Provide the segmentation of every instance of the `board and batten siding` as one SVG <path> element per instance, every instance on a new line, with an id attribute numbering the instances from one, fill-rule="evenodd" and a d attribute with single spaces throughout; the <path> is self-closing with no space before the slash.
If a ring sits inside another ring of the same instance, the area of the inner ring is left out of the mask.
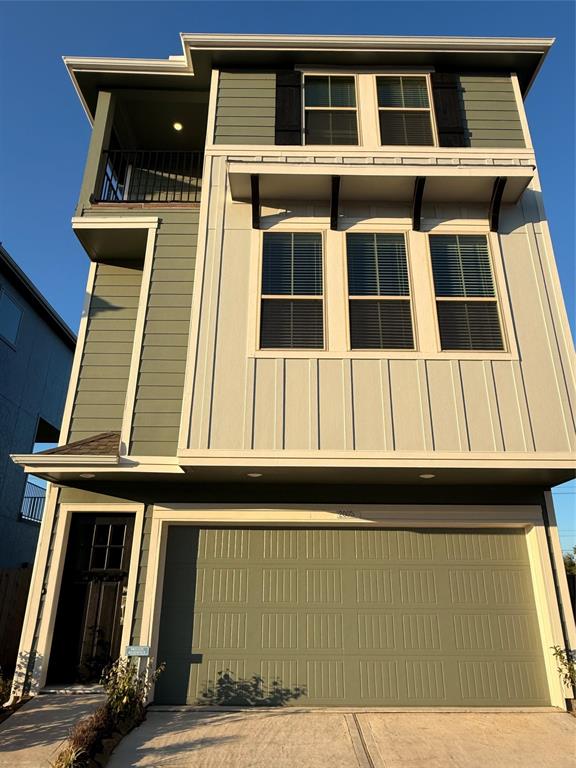
<path id="1" fill-rule="evenodd" d="M 138 376 L 131 440 L 130 453 L 136 455 L 176 455 L 181 411 L 196 254 L 199 208 L 159 212 L 160 222 L 156 237 L 147 310 L 145 320 L 142 351 Z"/>
<path id="2" fill-rule="evenodd" d="M 459 79 L 463 113 L 465 134 L 470 147 L 486 147 L 517 148 L 526 147 L 511 78 L 509 76 L 461 75 Z"/>
<path id="3" fill-rule="evenodd" d="M 250 72 L 220 72 L 219 79 L 215 121 L 214 144 L 241 144 L 274 145 L 275 135 L 276 75 L 272 73 Z"/>
<path id="4" fill-rule="evenodd" d="M 202 314 L 198 340 L 189 447 L 193 450 L 412 451 L 435 453 L 504 452 L 568 452 L 575 448 L 574 416 L 576 401 L 569 369 L 571 353 L 563 336 L 557 308 L 548 298 L 554 292 L 553 259 L 541 230 L 535 192 L 528 190 L 517 206 L 503 206 L 500 241 L 506 285 L 510 293 L 519 360 L 493 355 L 492 359 L 474 359 L 474 354 L 462 353 L 461 359 L 446 359 L 441 353 L 422 359 L 403 357 L 362 358 L 362 354 L 328 358 L 303 349 L 301 357 L 277 355 L 262 357 L 249 352 L 250 315 L 259 305 L 251 299 L 251 250 L 250 207 L 226 199 L 223 215 L 212 219 L 207 235 L 207 262 L 203 279 Z M 211 196 L 217 195 L 218 185 L 225 183 L 225 158 L 215 159 Z M 443 206 L 446 220 L 464 218 L 455 207 Z M 352 210 L 342 205 L 343 216 L 358 216 Z"/>
<path id="5" fill-rule="evenodd" d="M 88 314 L 85 345 L 83 351 L 68 440 L 72 442 L 104 432 L 121 430 L 127 387 L 142 276 L 142 261 L 120 261 L 115 264 L 97 264 L 94 286 Z"/>

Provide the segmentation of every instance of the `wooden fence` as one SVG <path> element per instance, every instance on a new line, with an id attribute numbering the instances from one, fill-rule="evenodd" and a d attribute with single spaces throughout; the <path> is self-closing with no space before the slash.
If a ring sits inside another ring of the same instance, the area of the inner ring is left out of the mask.
<path id="1" fill-rule="evenodd" d="M 22 568 L 0 569 L 0 668 L 4 676 L 11 677 L 15 667 L 18 649 L 32 572 L 32 565 Z"/>

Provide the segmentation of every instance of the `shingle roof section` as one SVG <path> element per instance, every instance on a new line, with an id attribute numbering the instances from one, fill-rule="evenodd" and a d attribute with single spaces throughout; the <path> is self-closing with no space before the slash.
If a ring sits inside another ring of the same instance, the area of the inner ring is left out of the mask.
<path id="1" fill-rule="evenodd" d="M 115 431 L 102 433 L 55 448 L 43 451 L 34 455 L 91 455 L 114 456 L 119 455 L 120 433 Z"/>

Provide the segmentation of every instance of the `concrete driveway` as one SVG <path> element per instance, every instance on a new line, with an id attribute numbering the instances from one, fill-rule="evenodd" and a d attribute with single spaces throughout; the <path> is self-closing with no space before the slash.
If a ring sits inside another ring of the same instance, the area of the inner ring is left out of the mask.
<path id="1" fill-rule="evenodd" d="M 158 708 L 149 712 L 146 722 L 126 737 L 112 756 L 107 768 L 294 768 L 299 765 L 305 768 L 576 768 L 576 717 L 557 711 L 454 712 L 402 712 L 279 709 L 281 710 L 215 711 L 173 710 Z"/>

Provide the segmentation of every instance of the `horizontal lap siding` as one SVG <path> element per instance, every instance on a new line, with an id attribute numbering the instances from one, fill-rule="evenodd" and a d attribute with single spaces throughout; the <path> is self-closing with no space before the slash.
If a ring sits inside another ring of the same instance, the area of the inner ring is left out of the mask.
<path id="1" fill-rule="evenodd" d="M 220 72 L 214 139 L 214 144 L 275 144 L 276 75 L 268 73 L 246 73 Z"/>
<path id="2" fill-rule="evenodd" d="M 132 429 L 131 451 L 132 455 L 176 455 L 182 401 L 198 231 L 198 209 L 167 213 L 162 211 L 160 226 L 157 233 L 143 341 Z"/>
<path id="3" fill-rule="evenodd" d="M 470 147 L 525 147 L 525 143 L 511 78 L 504 76 L 460 76 L 460 83 L 465 125 Z"/>
<path id="4" fill-rule="evenodd" d="M 81 439 L 107 431 L 120 431 L 126 394 L 142 274 L 142 264 L 98 264 L 88 318 L 85 341 L 68 442 Z"/>

